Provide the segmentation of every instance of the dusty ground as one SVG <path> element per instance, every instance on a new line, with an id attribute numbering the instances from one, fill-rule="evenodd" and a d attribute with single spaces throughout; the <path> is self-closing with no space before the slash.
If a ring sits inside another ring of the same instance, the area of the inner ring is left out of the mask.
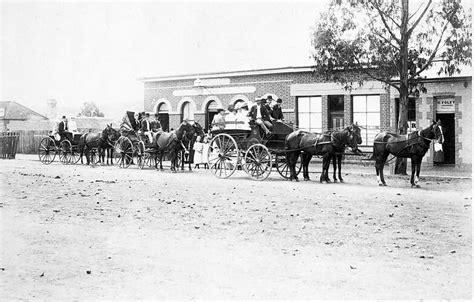
<path id="1" fill-rule="evenodd" d="M 9 299 L 79 299 L 238 298 L 242 299 L 255 298 L 420 299 L 470 299 L 472 295 L 471 252 L 471 180 L 435 181 L 422 179 L 423 189 L 410 189 L 407 179 L 386 178 L 391 187 L 377 187 L 375 178 L 353 174 L 347 175 L 345 184 L 321 184 L 315 181 L 295 183 L 284 181 L 275 173 L 264 183 L 249 180 L 242 172 L 227 180 L 220 180 L 203 170 L 175 174 L 150 170 L 141 171 L 134 167 L 124 170 L 114 167 L 64 166 L 56 162 L 47 167 L 35 160 L 1 160 L 1 257 L 0 261 L 1 297 Z"/>

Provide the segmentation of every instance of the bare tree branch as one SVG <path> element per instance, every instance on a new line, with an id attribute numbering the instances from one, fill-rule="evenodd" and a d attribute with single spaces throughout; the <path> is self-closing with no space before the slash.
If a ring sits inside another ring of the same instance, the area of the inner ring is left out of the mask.
<path id="1" fill-rule="evenodd" d="M 432 0 L 429 0 L 425 8 L 418 18 L 414 23 L 411 28 L 407 31 L 407 35 L 410 36 L 413 31 L 419 23 L 423 17 L 426 13 L 430 6 L 431 6 Z"/>
<path id="2" fill-rule="evenodd" d="M 417 14 L 423 5 L 423 3 L 421 3 L 418 8 L 413 14 L 409 16 L 408 20 L 410 21 L 411 19 L 412 18 Z"/>
<path id="3" fill-rule="evenodd" d="M 439 49 L 440 44 L 443 39 L 444 34 L 449 24 L 447 21 L 442 31 L 439 39 L 437 43 L 435 48 L 432 53 L 428 59 L 426 63 L 415 75 L 416 76 L 420 75 L 420 74 L 430 66 L 434 59 Z"/>
<path id="4" fill-rule="evenodd" d="M 374 7 L 377 11 L 385 27 L 394 40 L 399 44 L 401 43 L 400 39 L 397 38 L 388 24 L 386 19 L 385 18 L 384 14 L 381 9 L 376 2 L 378 1 L 373 1 L 372 3 Z"/>
<path id="5" fill-rule="evenodd" d="M 398 91 L 400 91 L 400 87 L 394 84 L 389 80 L 384 79 L 380 77 L 374 75 L 368 71 L 368 69 L 363 67 L 363 64 L 362 64 L 357 56 L 355 56 L 355 58 L 358 63 L 361 67 L 362 72 L 363 72 L 368 76 L 373 79 L 384 83 L 389 85 L 390 86 L 394 87 Z"/>

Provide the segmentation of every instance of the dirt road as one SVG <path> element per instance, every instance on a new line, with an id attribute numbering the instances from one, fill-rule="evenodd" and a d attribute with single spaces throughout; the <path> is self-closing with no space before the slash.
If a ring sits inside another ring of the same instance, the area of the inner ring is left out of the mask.
<path id="1" fill-rule="evenodd" d="M 9 299 L 152 299 L 167 298 L 190 299 L 230 298 L 249 299 L 255 298 L 372 299 L 470 299 L 472 295 L 471 252 L 471 211 L 472 197 L 470 180 L 422 181 L 423 189 L 410 189 L 407 179 L 386 178 L 391 187 L 377 187 L 375 178 L 358 175 L 346 175 L 344 184 L 321 184 L 315 181 L 297 183 L 284 181 L 275 173 L 265 182 L 254 182 L 241 173 L 227 180 L 220 180 L 202 170 L 174 174 L 149 170 L 140 171 L 135 166 L 125 170 L 113 167 L 64 166 L 57 163 L 46 166 L 34 160 L 1 160 L 1 297 Z"/>

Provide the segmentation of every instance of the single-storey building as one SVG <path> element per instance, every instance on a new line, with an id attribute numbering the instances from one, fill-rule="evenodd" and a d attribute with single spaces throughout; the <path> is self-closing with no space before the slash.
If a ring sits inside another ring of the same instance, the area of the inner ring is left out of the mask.
<path id="1" fill-rule="evenodd" d="M 349 90 L 344 89 L 340 84 L 328 81 L 314 72 L 312 66 L 302 66 L 253 70 L 140 78 L 144 85 L 144 107 L 146 111 L 158 113 L 164 129 L 176 128 L 183 119 L 195 120 L 208 129 L 217 107 L 223 107 L 240 102 L 253 102 L 256 97 L 271 95 L 275 99 L 280 97 L 283 101 L 282 107 L 285 119 L 294 123 L 296 127 L 310 131 L 317 132 L 340 128 L 356 122 L 363 127 L 362 134 L 363 138 L 362 149 L 370 152 L 375 134 L 381 131 L 396 131 L 398 106 L 398 96 L 396 90 L 388 89 L 383 83 L 367 79 L 362 86 Z M 417 98 L 411 98 L 409 102 L 409 127 L 413 130 L 428 126 L 431 119 L 441 119 L 445 128 L 445 137 L 446 163 L 470 170 L 472 162 L 472 120 L 471 116 L 472 76 L 466 77 L 449 77 L 426 79 L 425 86 L 428 90 L 427 94 L 422 94 Z M 425 165 L 433 165 L 432 149 L 423 160 Z M 354 73 L 354 82 L 357 82 L 361 74 Z"/>

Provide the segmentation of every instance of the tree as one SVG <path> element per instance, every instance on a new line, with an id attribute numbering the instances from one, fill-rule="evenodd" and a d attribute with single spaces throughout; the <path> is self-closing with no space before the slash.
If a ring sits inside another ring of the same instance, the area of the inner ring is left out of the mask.
<path id="1" fill-rule="evenodd" d="M 94 102 L 84 102 L 82 107 L 81 111 L 78 116 L 93 117 L 104 117 L 104 114 L 102 113 Z"/>
<path id="2" fill-rule="evenodd" d="M 406 134 L 408 114 L 407 110 L 408 96 L 413 95 L 417 98 L 420 93 L 426 93 L 426 89 L 423 85 L 424 73 L 431 68 L 438 67 L 438 75 L 443 74 L 452 75 L 460 72 L 461 65 L 471 65 L 472 46 L 471 17 L 471 8 L 467 12 L 458 0 L 433 2 L 432 0 L 419 2 L 413 11 L 409 8 L 409 0 L 360 0 L 344 1 L 338 0 L 331 2 L 327 11 L 322 13 L 313 33 L 313 57 L 315 61 L 315 71 L 329 79 L 343 84 L 346 89 L 351 89 L 355 81 L 350 71 L 362 72 L 367 78 L 379 81 L 397 90 L 400 96 L 399 103 L 398 130 L 400 134 Z M 397 160 L 396 173 L 406 174 L 406 161 Z M 364 80 L 358 79 L 357 84 L 362 85 Z"/>

